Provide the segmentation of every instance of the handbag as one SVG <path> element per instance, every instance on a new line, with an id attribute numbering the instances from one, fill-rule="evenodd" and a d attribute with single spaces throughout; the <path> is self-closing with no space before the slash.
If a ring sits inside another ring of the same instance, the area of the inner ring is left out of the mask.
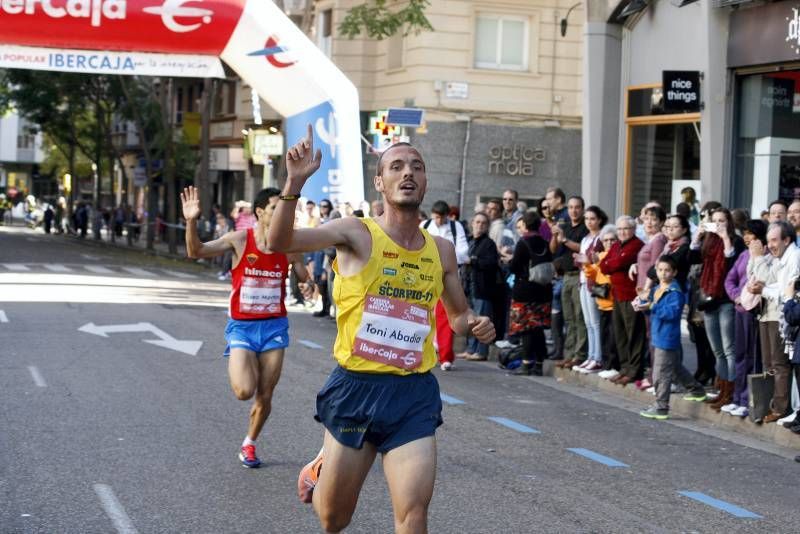
<path id="1" fill-rule="evenodd" d="M 700 311 L 710 311 L 716 308 L 720 303 L 720 299 L 707 294 L 702 288 L 698 288 L 696 308 Z"/>
<path id="2" fill-rule="evenodd" d="M 747 375 L 747 380 L 749 395 L 748 401 L 749 417 L 754 423 L 761 423 L 764 417 L 771 412 L 771 403 L 774 392 L 774 375 L 766 373 L 753 374 Z"/>
<path id="3" fill-rule="evenodd" d="M 611 288 L 610 284 L 595 284 L 591 287 L 590 292 L 591 296 L 598 298 L 605 299 L 609 298 Z"/>
<path id="4" fill-rule="evenodd" d="M 555 269 L 552 262 L 543 262 L 535 265 L 531 265 L 529 260 L 528 277 L 528 281 L 534 283 L 541 285 L 546 285 L 551 284 L 555 276 Z M 531 259 L 535 256 L 540 257 L 546 255 L 546 250 L 540 254 L 535 254 L 527 241 L 523 238 L 519 239 L 528 249 Z"/>

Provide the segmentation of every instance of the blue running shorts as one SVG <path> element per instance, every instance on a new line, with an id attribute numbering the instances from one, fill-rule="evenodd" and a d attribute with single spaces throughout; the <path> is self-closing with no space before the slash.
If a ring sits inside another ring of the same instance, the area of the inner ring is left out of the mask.
<path id="1" fill-rule="evenodd" d="M 278 317 L 270 319 L 245 321 L 229 319 L 225 331 L 226 348 L 222 356 L 230 356 L 230 350 L 234 348 L 241 348 L 255 352 L 257 356 L 262 352 L 283 348 L 289 346 L 288 317 Z"/>
<path id="2" fill-rule="evenodd" d="M 374 445 L 381 454 L 418 439 L 434 435 L 436 428 L 443 423 L 441 415 L 442 407 L 438 382 L 432 372 L 404 376 L 385 374 L 356 373 L 337 366 L 316 398 L 317 418 L 340 444 L 353 448 L 361 449 L 365 440 Z"/>

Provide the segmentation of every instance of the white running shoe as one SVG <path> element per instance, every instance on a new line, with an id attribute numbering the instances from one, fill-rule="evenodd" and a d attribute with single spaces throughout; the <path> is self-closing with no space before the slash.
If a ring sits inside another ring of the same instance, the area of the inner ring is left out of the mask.
<path id="1" fill-rule="evenodd" d="M 731 414 L 730 413 L 739 408 L 739 406 L 738 405 L 734 403 L 730 403 L 721 407 L 721 412 L 727 413 Z"/>
<path id="2" fill-rule="evenodd" d="M 516 347 L 518 346 L 506 340 L 499 340 L 494 343 L 495 346 L 500 349 L 507 349 L 511 348 Z"/>
<path id="3" fill-rule="evenodd" d="M 656 394 L 655 387 L 656 386 L 651 386 L 647 388 L 646 388 L 645 392 L 654 395 Z"/>
<path id="4" fill-rule="evenodd" d="M 619 371 L 613 369 L 609 369 L 611 370 L 602 371 L 599 375 L 601 378 L 609 380 L 619 376 Z"/>
<path id="5" fill-rule="evenodd" d="M 571 369 L 573 371 L 577 371 L 579 372 L 587 366 L 590 362 L 590 360 L 586 359 L 588 360 L 584 360 L 582 363 L 572 366 Z"/>
<path id="6" fill-rule="evenodd" d="M 778 419 L 777 424 L 783 426 L 787 426 L 794 422 L 796 416 L 796 412 L 792 412 L 792 413 L 785 417 L 780 419 Z"/>
<path id="7" fill-rule="evenodd" d="M 745 417 L 749 415 L 749 411 L 747 406 L 738 406 L 736 409 L 731 411 L 730 415 L 734 416 Z"/>
<path id="8" fill-rule="evenodd" d="M 589 374 L 599 372 L 603 365 L 599 361 L 592 360 L 588 365 L 579 370 L 582 374 Z"/>
<path id="9" fill-rule="evenodd" d="M 443 362 L 440 367 L 442 371 L 448 371 L 452 370 L 453 366 L 454 365 L 450 362 Z"/>

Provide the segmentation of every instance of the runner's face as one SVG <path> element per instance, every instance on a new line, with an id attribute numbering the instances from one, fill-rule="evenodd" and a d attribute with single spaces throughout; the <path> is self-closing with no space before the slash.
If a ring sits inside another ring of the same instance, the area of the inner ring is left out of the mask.
<path id="1" fill-rule="evenodd" d="M 384 154 L 382 165 L 382 175 L 375 177 L 375 188 L 384 195 L 387 203 L 396 207 L 417 210 L 424 196 L 427 184 L 427 180 L 424 161 L 417 150 L 409 146 L 398 146 L 400 147 L 386 149 L 390 152 Z"/>

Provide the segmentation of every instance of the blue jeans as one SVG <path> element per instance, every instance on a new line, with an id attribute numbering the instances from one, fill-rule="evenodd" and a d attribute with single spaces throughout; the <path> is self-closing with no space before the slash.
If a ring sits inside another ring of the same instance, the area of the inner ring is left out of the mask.
<path id="1" fill-rule="evenodd" d="M 471 301 L 473 311 L 478 315 L 492 317 L 492 305 L 490 300 L 472 298 Z M 467 341 L 467 352 L 474 354 L 478 354 L 484 357 L 488 356 L 488 344 L 480 343 L 475 337 L 469 337 Z"/>
<path id="2" fill-rule="evenodd" d="M 734 381 L 736 376 L 735 331 L 735 310 L 732 302 L 727 302 L 713 310 L 704 312 L 704 320 L 706 333 L 712 350 L 717 360 L 716 370 L 719 380 Z"/>
<path id="3" fill-rule="evenodd" d="M 596 303 L 595 299 L 591 294 L 586 283 L 582 283 L 580 287 L 580 298 L 583 317 L 587 329 L 588 345 L 588 359 L 600 362 L 602 361 L 602 345 L 600 325 L 600 313 Z"/>

